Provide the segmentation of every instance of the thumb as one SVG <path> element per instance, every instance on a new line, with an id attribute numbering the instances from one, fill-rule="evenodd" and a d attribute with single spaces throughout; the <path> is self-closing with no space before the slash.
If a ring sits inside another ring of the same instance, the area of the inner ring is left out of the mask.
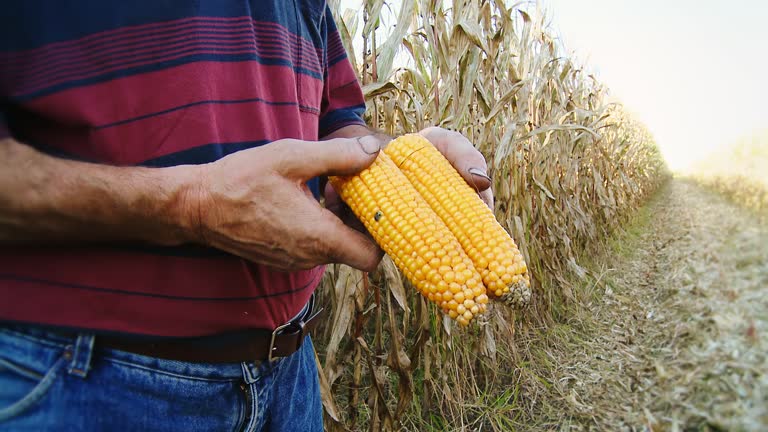
<path id="1" fill-rule="evenodd" d="M 323 240 L 326 248 L 325 254 L 331 262 L 345 264 L 363 271 L 374 271 L 381 260 L 384 253 L 375 242 L 364 234 L 346 225 L 337 217 L 327 210 L 323 209 L 323 216 L 316 221 L 315 230 Z"/>
<path id="2" fill-rule="evenodd" d="M 290 147 L 285 149 L 285 157 L 280 158 L 281 162 L 277 170 L 286 177 L 307 180 L 314 177 L 326 175 L 352 175 L 361 171 L 373 163 L 385 142 L 373 135 L 354 138 L 336 138 L 324 141 L 299 141 L 291 140 L 282 144 Z"/>

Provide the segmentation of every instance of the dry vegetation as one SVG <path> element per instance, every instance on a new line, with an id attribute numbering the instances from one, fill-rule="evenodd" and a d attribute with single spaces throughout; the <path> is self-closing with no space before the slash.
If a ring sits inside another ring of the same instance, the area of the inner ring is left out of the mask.
<path id="1" fill-rule="evenodd" d="M 388 259 L 375 274 L 365 275 L 342 266 L 329 267 L 320 293 L 333 318 L 317 333 L 327 427 L 332 430 L 509 430 L 523 427 L 554 405 L 552 373 L 560 361 L 554 348 L 573 308 L 575 280 L 589 280 L 580 257 L 618 228 L 667 178 L 664 164 L 649 134 L 617 106 L 606 103 L 605 89 L 562 51 L 542 15 L 533 8 L 519 4 L 511 6 L 502 1 L 474 0 L 448 2 L 405 0 L 394 6 L 379 0 L 367 0 L 358 13 L 336 9 L 337 21 L 365 89 L 370 124 L 396 135 L 434 124 L 464 132 L 487 158 L 494 185 L 497 218 L 517 240 L 533 274 L 534 304 L 522 314 L 497 306 L 465 331 L 453 326 L 406 284 Z M 390 22 L 372 17 L 391 16 Z"/>
<path id="2" fill-rule="evenodd" d="M 768 129 L 742 139 L 716 152 L 695 164 L 692 171 L 693 177 L 701 184 L 719 193 L 735 203 L 755 211 L 764 220 L 768 220 Z"/>

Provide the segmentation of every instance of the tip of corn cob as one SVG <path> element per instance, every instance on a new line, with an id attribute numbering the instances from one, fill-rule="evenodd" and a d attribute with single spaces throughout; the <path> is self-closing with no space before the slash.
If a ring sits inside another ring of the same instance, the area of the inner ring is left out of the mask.
<path id="1" fill-rule="evenodd" d="M 507 305 L 516 308 L 523 308 L 530 303 L 531 293 L 530 285 L 524 281 L 520 281 L 509 286 L 509 291 L 498 297 L 498 299 Z"/>

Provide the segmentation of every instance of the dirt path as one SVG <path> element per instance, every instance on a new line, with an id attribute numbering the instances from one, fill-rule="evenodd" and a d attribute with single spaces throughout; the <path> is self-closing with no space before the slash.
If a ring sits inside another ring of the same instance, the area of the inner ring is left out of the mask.
<path id="1" fill-rule="evenodd" d="M 644 210 L 648 220 L 619 244 L 617 253 L 597 271 L 589 312 L 594 325 L 578 337 L 585 339 L 568 344 L 565 358 L 558 369 L 559 380 L 555 384 L 561 397 L 561 413 L 549 426 L 559 425 L 560 430 L 703 430 L 768 431 L 768 227 L 758 224 L 754 216 L 690 183 L 675 179 Z"/>

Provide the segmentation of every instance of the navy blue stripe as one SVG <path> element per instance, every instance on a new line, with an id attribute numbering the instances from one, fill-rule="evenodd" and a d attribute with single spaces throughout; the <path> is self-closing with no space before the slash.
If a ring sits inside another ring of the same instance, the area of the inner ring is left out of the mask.
<path id="1" fill-rule="evenodd" d="M 246 30 L 223 35 L 219 32 L 202 32 L 189 34 L 177 41 L 164 45 L 156 44 L 167 40 L 169 38 L 158 38 L 137 44 L 126 44 L 125 48 L 107 52 L 99 47 L 75 50 L 73 55 L 57 56 L 55 51 L 51 56 L 38 55 L 32 58 L 31 62 L 27 60 L 11 62 L 9 67 L 0 69 L 0 74 L 11 78 L 29 73 L 30 70 L 39 66 L 28 67 L 28 63 L 44 64 L 43 68 L 33 71 L 36 76 L 43 75 L 49 71 L 58 71 L 76 66 L 86 64 L 101 63 L 102 67 L 108 62 L 112 65 L 124 59 L 132 59 L 150 53 L 164 51 L 170 55 L 174 52 L 168 46 L 187 44 L 197 42 L 199 47 L 210 44 L 233 43 L 241 44 L 248 43 L 256 48 L 256 43 L 251 32 Z M 204 40 L 195 39 L 197 35 L 207 35 Z M 109 49 L 114 49 L 118 45 L 111 45 Z M 14 67 L 23 69 L 14 71 Z"/>
<path id="2" fill-rule="evenodd" d="M 322 80 L 322 76 L 316 72 L 292 65 L 290 61 L 271 58 L 264 58 L 251 54 L 197 54 L 177 59 L 114 71 L 93 77 L 65 82 L 45 88 L 17 95 L 13 97 L 16 102 L 23 102 L 72 88 L 94 84 L 132 75 L 157 71 L 181 65 L 198 61 L 236 62 L 247 61 L 257 61 L 264 65 L 274 65 L 291 67 L 295 73 L 299 73 Z M 152 61 L 151 58 L 145 61 Z"/>
<path id="3" fill-rule="evenodd" d="M 186 37 L 193 39 L 196 34 L 205 34 L 211 37 L 222 34 L 229 35 L 245 34 L 254 37 L 252 21 L 224 27 L 207 26 L 197 21 L 179 25 L 179 28 L 175 28 L 138 33 L 132 33 L 127 37 L 117 37 L 115 42 L 110 43 L 98 38 L 80 43 L 76 40 L 68 41 L 69 45 L 54 48 L 50 47 L 42 47 L 32 55 L 28 51 L 0 53 L 0 58 L 12 66 L 16 66 L 26 63 L 31 59 L 38 60 L 41 54 L 47 55 L 45 60 L 58 61 L 76 56 L 91 55 L 104 55 L 105 51 L 120 48 L 124 52 L 126 47 L 133 51 L 139 49 L 154 42 L 166 40 L 173 37 Z M 108 41 L 113 39 L 112 35 L 107 37 Z M 142 40 L 138 43 L 134 40 Z"/>
<path id="4" fill-rule="evenodd" d="M 306 27 L 297 24 L 296 6 L 293 1 L 277 0 L 218 0 L 214 1 L 144 0 L 120 1 L 89 0 L 67 1 L 33 0 L 3 1 L 3 24 L 0 28 L 0 51 L 17 51 L 31 49 L 52 43 L 82 38 L 91 34 L 113 30 L 123 27 L 136 26 L 195 17 L 229 18 L 250 17 L 257 20 L 279 24 L 292 31 L 299 31 L 300 35 L 308 40 L 313 40 Z M 304 2 L 302 8 L 319 8 L 324 2 Z M 321 10 L 314 15 L 323 14 Z"/>
<path id="5" fill-rule="evenodd" d="M 26 78 L 27 82 L 38 81 L 44 78 L 48 80 L 60 79 L 63 74 L 80 75 L 85 68 L 90 68 L 97 65 L 102 68 L 112 68 L 135 61 L 144 61 L 145 56 L 156 54 L 163 54 L 163 57 L 169 57 L 192 50 L 216 48 L 247 49 L 253 51 L 255 55 L 259 55 L 271 58 L 280 58 L 318 73 L 322 72 L 318 61 L 312 62 L 312 58 L 317 59 L 317 57 L 309 56 L 299 58 L 297 49 L 290 49 L 286 46 L 278 47 L 264 45 L 255 41 L 250 34 L 243 36 L 213 41 L 209 40 L 180 40 L 167 45 L 156 45 L 145 51 L 143 47 L 139 53 L 136 48 L 132 47 L 106 55 L 100 54 L 98 58 L 91 57 L 71 61 L 67 60 L 57 63 L 43 63 L 45 67 L 41 68 L 36 65 L 32 67 L 12 72 L 0 68 L 0 78 L 11 79 Z M 44 62 L 45 58 L 39 58 L 39 62 Z M 88 73 L 98 72 L 97 68 Z"/>
<path id="6" fill-rule="evenodd" d="M 248 98 L 250 99 L 228 100 L 208 100 L 198 101 L 143 115 L 102 125 L 95 126 L 94 129 L 99 130 L 129 123 L 167 114 L 176 111 L 199 105 L 217 105 L 215 104 L 225 105 L 251 103 L 257 102 L 275 106 L 296 106 L 302 109 L 316 113 L 320 112 L 318 108 L 298 104 L 297 102 L 287 101 L 270 101 L 260 98 Z"/>
<path id="7" fill-rule="evenodd" d="M 337 51 L 333 52 L 329 52 L 326 54 L 327 58 L 333 62 L 338 62 L 339 57 L 346 58 L 347 56 L 346 51 L 342 49 L 342 50 Z"/>
<path id="8" fill-rule="evenodd" d="M 365 123 L 362 117 L 365 111 L 365 104 L 353 106 L 334 110 L 323 115 L 320 120 L 319 126 L 320 136 L 323 137 L 341 127 L 339 124 L 345 125 L 350 124 L 365 124 Z"/>
<path id="9" fill-rule="evenodd" d="M 261 141 L 254 141 L 231 143 L 213 143 L 181 151 L 148 160 L 140 164 L 141 166 L 152 167 L 163 167 L 209 163 L 239 151 L 264 145 L 270 142 L 263 140 Z M 321 193 L 320 189 L 320 183 L 318 178 L 312 178 L 306 182 L 307 186 L 310 190 L 315 198 L 319 199 Z M 152 247 L 151 249 L 156 251 L 161 250 L 171 254 L 175 254 L 174 248 L 162 247 Z"/>
<path id="10" fill-rule="evenodd" d="M 338 55 L 343 52 L 347 51 L 339 38 L 336 34 L 334 38 L 329 40 L 329 44 L 327 50 L 328 53 L 332 56 Z"/>
<path id="11" fill-rule="evenodd" d="M 116 51 L 109 51 L 109 57 L 116 53 L 129 52 L 144 48 L 144 46 L 172 38 L 180 38 L 195 39 L 199 35 L 207 35 L 207 39 L 222 39 L 233 36 L 241 35 L 246 36 L 251 41 L 263 44 L 281 44 L 281 52 L 285 52 L 285 48 L 295 51 L 309 49 L 321 52 L 323 48 L 315 45 L 313 41 L 301 37 L 283 28 L 271 27 L 249 20 L 243 23 L 231 24 L 212 21 L 207 26 L 205 18 L 181 24 L 174 24 L 174 28 L 144 32 L 130 33 L 126 37 L 106 35 L 107 40 L 116 39 L 116 43 L 105 42 L 97 38 L 79 43 L 74 39 L 71 45 L 54 49 L 43 47 L 33 55 L 28 51 L 0 52 L 0 61 L 11 69 L 27 63 L 43 55 L 47 55 L 46 60 L 57 62 L 86 54 L 92 54 L 97 51 L 99 55 L 104 56 L 106 51 L 122 48 Z M 343 46 L 339 46 L 333 52 L 344 50 Z"/>
<path id="12" fill-rule="evenodd" d="M 347 55 L 348 54 L 344 53 L 338 56 L 333 58 L 334 59 L 329 59 L 328 63 L 328 67 L 330 67 L 338 63 L 347 59 Z"/>
<path id="13" fill-rule="evenodd" d="M 138 165 L 149 167 L 168 167 L 172 166 L 202 164 L 212 162 L 233 153 L 267 144 L 270 142 L 262 140 L 263 141 L 253 141 L 233 143 L 213 143 L 177 152 L 148 160 Z M 305 182 L 316 199 L 320 198 L 320 184 L 318 178 L 313 178 Z M 359 117 L 348 118 L 347 123 L 364 123 Z M 169 253 L 174 254 L 173 249 L 168 247 L 158 248 L 152 247 L 152 251 L 161 249 Z"/>
<path id="14" fill-rule="evenodd" d="M 60 282 L 47 280 L 38 278 L 26 277 L 9 274 L 0 274 L 0 280 L 9 280 L 19 282 L 43 284 L 57 287 L 75 289 L 122 295 L 188 301 L 223 302 L 256 300 L 286 295 L 306 290 L 311 287 L 316 280 L 309 281 L 307 284 L 301 287 L 285 291 L 256 296 L 234 297 L 201 297 L 175 296 L 151 293 L 122 290 L 85 285 Z"/>
<path id="15" fill-rule="evenodd" d="M 178 50 L 170 51 L 164 48 L 159 48 L 140 54 L 130 54 L 119 59 L 114 58 L 109 61 L 121 60 L 124 64 L 114 63 L 100 65 L 100 69 L 93 69 L 85 73 L 94 76 L 112 72 L 103 72 L 108 69 L 124 70 L 131 67 L 126 65 L 131 62 L 141 62 L 150 65 L 154 62 L 162 63 L 165 59 L 182 55 L 192 56 L 209 54 L 193 54 L 199 50 L 222 51 L 222 53 L 212 55 L 226 55 L 233 50 L 248 51 L 247 55 L 252 55 L 255 60 L 265 64 L 270 61 L 289 66 L 302 68 L 310 72 L 317 77 L 322 76 L 319 63 L 317 69 L 308 69 L 306 64 L 294 64 L 293 59 L 275 56 L 270 56 L 260 50 L 249 41 L 245 42 L 237 42 L 209 45 L 220 45 L 210 47 L 206 44 L 186 47 Z M 52 74 L 48 72 L 28 77 L 26 81 L 26 89 L 37 87 L 44 81 L 52 81 L 88 79 L 83 77 L 83 68 L 76 68 L 71 65 L 66 68 L 61 68 L 68 71 L 58 70 Z M 156 55 L 147 57 L 145 56 L 154 54 Z M 228 54 L 232 55 L 244 55 L 242 54 Z"/>
<path id="16" fill-rule="evenodd" d="M 236 152 L 264 145 L 270 142 L 262 139 L 262 141 L 252 141 L 232 143 L 213 143 L 177 152 L 148 160 L 140 164 L 141 166 L 152 167 L 163 167 L 209 163 Z M 312 178 L 305 183 L 317 200 L 321 195 L 319 178 Z M 173 248 L 163 247 L 152 247 L 153 250 L 162 250 L 170 254 L 174 254 Z"/>
<path id="17" fill-rule="evenodd" d="M 139 164 L 140 166 L 160 168 L 181 165 L 191 165 L 208 163 L 215 161 L 233 153 L 267 144 L 270 142 L 262 139 L 258 141 L 252 141 L 228 143 L 212 143 L 180 151 L 155 158 L 147 160 Z"/>

